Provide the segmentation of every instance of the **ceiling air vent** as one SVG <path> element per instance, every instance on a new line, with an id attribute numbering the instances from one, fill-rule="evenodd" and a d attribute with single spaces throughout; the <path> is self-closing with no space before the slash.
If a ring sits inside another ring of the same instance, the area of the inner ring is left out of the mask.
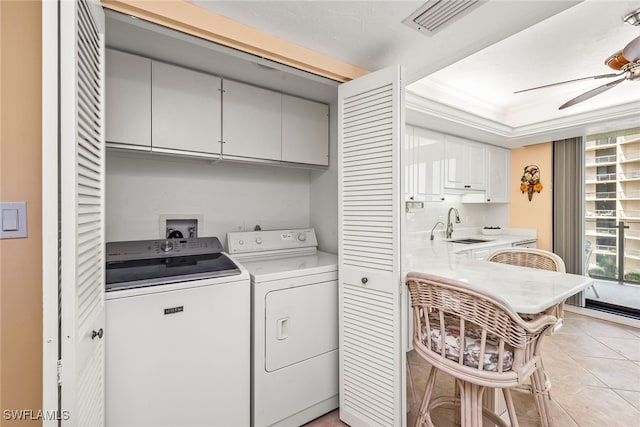
<path id="1" fill-rule="evenodd" d="M 481 4 L 481 0 L 428 0 L 425 4 L 402 21 L 406 25 L 428 35 L 432 35 L 436 32 L 471 10 L 472 8 Z"/>

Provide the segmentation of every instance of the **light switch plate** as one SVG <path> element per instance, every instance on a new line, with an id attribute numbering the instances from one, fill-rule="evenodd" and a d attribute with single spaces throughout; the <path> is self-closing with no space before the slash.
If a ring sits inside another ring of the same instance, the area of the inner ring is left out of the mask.
<path id="1" fill-rule="evenodd" d="M 0 202 L 0 239 L 19 238 L 23 238 L 27 237 L 27 217 L 26 202 Z"/>

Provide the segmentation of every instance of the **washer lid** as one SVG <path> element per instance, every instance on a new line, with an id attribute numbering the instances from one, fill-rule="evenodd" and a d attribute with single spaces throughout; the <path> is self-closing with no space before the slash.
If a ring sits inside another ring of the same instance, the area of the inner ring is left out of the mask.
<path id="1" fill-rule="evenodd" d="M 222 253 L 208 253 L 196 255 L 114 261 L 106 262 L 106 291 L 121 290 L 170 283 L 226 276 L 241 274 L 240 269 L 229 257 Z"/>

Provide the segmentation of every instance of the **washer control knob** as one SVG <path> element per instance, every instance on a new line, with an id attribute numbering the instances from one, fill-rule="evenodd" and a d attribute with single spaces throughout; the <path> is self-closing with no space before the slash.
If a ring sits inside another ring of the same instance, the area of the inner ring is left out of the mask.
<path id="1" fill-rule="evenodd" d="M 168 252 L 172 251 L 174 246 L 172 241 L 166 240 L 165 241 L 161 243 L 160 248 L 163 252 Z"/>
<path id="2" fill-rule="evenodd" d="M 255 243 L 259 245 L 262 244 L 263 241 L 262 238 L 258 237 L 255 239 Z"/>
<path id="3" fill-rule="evenodd" d="M 305 233 L 299 233 L 297 238 L 298 238 L 299 241 L 302 242 L 306 241 L 306 237 L 307 238 Z"/>

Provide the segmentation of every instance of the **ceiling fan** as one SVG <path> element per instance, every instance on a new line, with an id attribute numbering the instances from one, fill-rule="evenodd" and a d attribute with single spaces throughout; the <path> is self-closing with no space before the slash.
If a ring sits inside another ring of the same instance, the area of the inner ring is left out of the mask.
<path id="1" fill-rule="evenodd" d="M 604 92 L 612 88 L 626 80 L 635 80 L 640 78 L 640 36 L 639 36 L 626 45 L 622 50 L 615 53 L 605 60 L 605 64 L 614 70 L 619 72 L 574 79 L 521 90 L 513 93 L 518 93 L 550 87 L 584 80 L 623 77 L 617 80 L 612 81 L 582 94 L 568 101 L 558 108 L 561 110 L 591 98 Z"/>

